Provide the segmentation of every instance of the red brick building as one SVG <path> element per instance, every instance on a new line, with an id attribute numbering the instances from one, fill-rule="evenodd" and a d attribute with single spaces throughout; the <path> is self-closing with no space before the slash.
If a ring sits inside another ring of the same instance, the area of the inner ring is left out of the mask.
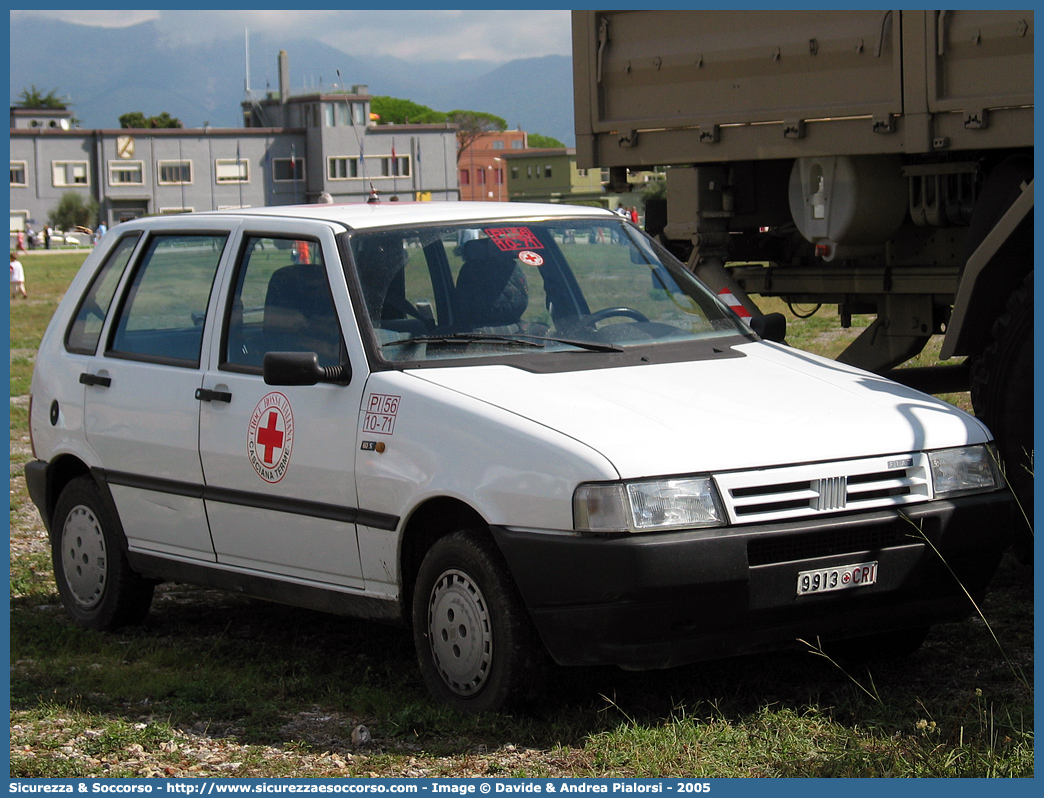
<path id="1" fill-rule="evenodd" d="M 528 143 L 527 134 L 520 130 L 505 131 L 484 133 L 469 144 L 461 153 L 457 163 L 461 201 L 475 200 L 480 201 L 509 201 L 505 180 L 505 164 L 502 155 L 507 151 L 526 149 Z"/>

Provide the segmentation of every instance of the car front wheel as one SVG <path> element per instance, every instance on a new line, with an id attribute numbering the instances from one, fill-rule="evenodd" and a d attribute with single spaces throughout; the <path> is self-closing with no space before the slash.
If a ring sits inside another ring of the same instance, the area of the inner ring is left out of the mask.
<path id="1" fill-rule="evenodd" d="M 412 607 L 414 639 L 422 673 L 429 690 L 437 699 L 459 711 L 467 713 L 495 712 L 511 704 L 531 686 L 535 669 L 527 666 L 536 654 L 529 618 L 507 570 L 499 555 L 485 539 L 473 532 L 456 532 L 437 541 L 424 557 L 416 581 Z"/>
<path id="2" fill-rule="evenodd" d="M 147 614 L 153 597 L 154 583 L 144 579 L 130 568 L 122 544 L 122 535 L 118 522 L 104 501 L 97 485 L 90 477 L 80 477 L 69 483 L 61 493 L 56 506 L 52 528 L 52 559 L 58 591 L 67 610 L 77 625 L 86 628 L 104 630 L 140 623 Z"/>

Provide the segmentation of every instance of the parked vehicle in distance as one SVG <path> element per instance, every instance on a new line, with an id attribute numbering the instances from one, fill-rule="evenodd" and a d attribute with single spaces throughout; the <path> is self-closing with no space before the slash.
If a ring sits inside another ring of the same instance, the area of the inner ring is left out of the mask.
<path id="1" fill-rule="evenodd" d="M 526 700 L 547 663 L 653 668 L 795 645 L 796 639 L 838 641 L 871 654 L 913 650 L 933 623 L 964 618 L 992 576 L 1009 537 L 1009 504 L 987 428 L 950 405 L 872 374 L 769 342 L 746 325 L 667 251 L 629 222 L 597 208 L 496 203 L 392 203 L 263 208 L 134 220 L 115 227 L 85 260 L 44 335 L 31 388 L 30 423 L 35 459 L 26 466 L 28 488 L 50 531 L 57 589 L 76 624 L 106 630 L 143 621 L 159 580 L 195 583 L 316 609 L 410 625 L 425 681 L 435 698 L 465 712 L 491 711 Z"/>

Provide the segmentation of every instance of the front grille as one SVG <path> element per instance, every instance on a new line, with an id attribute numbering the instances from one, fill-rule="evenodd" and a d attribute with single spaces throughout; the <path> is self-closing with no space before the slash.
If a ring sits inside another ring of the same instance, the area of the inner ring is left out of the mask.
<path id="1" fill-rule="evenodd" d="M 869 527 L 832 529 L 820 532 L 764 535 L 747 543 L 749 566 L 754 566 L 812 559 L 842 554 L 877 550 L 917 542 L 915 531 L 907 521 L 897 521 Z"/>
<path id="2" fill-rule="evenodd" d="M 932 498 L 927 457 L 919 453 L 912 455 L 893 455 L 849 461 L 839 461 L 746 472 L 734 472 L 714 475 L 732 523 L 754 523 L 803 518 L 821 514 L 874 509 L 926 501 Z"/>

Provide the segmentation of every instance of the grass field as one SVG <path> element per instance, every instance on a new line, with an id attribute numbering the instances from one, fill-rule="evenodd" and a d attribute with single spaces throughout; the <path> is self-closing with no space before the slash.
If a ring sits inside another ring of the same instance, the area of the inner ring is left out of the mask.
<path id="1" fill-rule="evenodd" d="M 1033 571 L 1006 557 L 979 616 L 934 629 L 924 647 L 908 660 L 845 671 L 813 651 L 748 657 L 658 672 L 628 673 L 609 668 L 558 670 L 541 703 L 528 714 L 460 719 L 431 703 L 416 668 L 410 635 L 401 629 L 309 612 L 181 585 L 161 585 L 147 625 L 110 635 L 73 628 L 60 607 L 51 573 L 46 533 L 27 495 L 21 467 L 30 457 L 26 414 L 28 386 L 41 334 L 84 254 L 26 256 L 28 300 L 11 304 L 11 777 L 152 776 L 274 777 L 286 776 L 715 777 L 1033 776 Z M 836 315 L 824 312 L 802 322 L 791 318 L 789 340 L 802 348 L 833 356 L 858 330 L 841 331 Z M 950 398 L 967 408 L 965 394 Z"/>

